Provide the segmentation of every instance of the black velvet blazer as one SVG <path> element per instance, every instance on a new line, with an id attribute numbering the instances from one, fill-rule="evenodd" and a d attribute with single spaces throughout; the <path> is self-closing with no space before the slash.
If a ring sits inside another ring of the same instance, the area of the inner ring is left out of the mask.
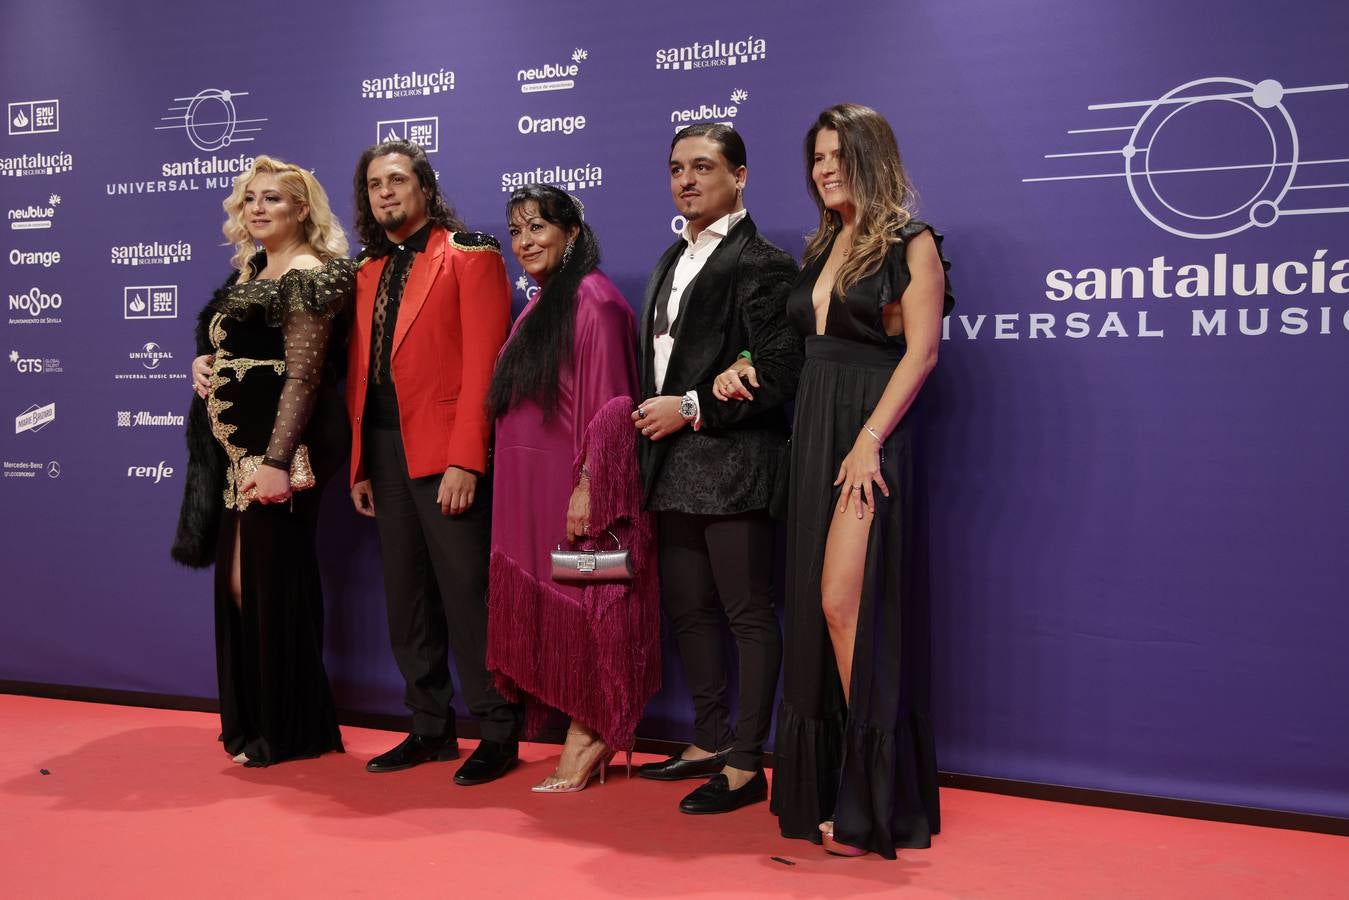
<path id="1" fill-rule="evenodd" d="M 798 268 L 789 254 L 760 237 L 752 219 L 746 214 L 711 255 L 687 293 L 674 326 L 674 346 L 660 394 L 674 396 L 697 390 L 703 425 L 697 433 L 690 426 L 661 441 L 638 440 L 645 506 L 654 510 L 725 515 L 760 509 L 784 509 L 789 425 L 785 405 L 793 399 L 803 361 L 803 341 L 789 326 L 784 307 Z M 665 276 L 688 244 L 681 239 L 674 243 L 661 258 L 646 288 L 640 327 L 640 379 L 643 398 L 656 396 L 652 334 L 657 293 Z M 752 401 L 720 401 L 711 394 L 713 378 L 734 363 L 740 351 L 751 350 L 761 386 Z"/>

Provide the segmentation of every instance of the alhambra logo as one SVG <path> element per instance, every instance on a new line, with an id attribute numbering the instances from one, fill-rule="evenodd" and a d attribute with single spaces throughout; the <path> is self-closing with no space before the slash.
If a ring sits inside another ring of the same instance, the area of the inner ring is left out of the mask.
<path id="1" fill-rule="evenodd" d="M 549 184 L 570 192 L 600 187 L 603 179 L 603 172 L 601 166 L 590 164 L 576 166 L 563 166 L 541 167 L 535 169 L 503 173 L 501 177 L 501 191 L 510 192 L 530 184 L 540 183 Z"/>
<path id="2" fill-rule="evenodd" d="M 72 154 L 60 151 L 49 153 L 32 153 L 6 157 L 0 157 L 0 177 L 30 177 L 62 174 L 73 170 L 74 163 Z"/>
<path id="3" fill-rule="evenodd" d="M 136 411 L 120 410 L 116 412 L 116 424 L 118 428 L 155 427 L 183 427 L 185 420 L 185 416 L 170 411 L 160 414 L 145 410 Z"/>
<path id="4" fill-rule="evenodd" d="M 727 103 L 704 103 L 696 107 L 673 110 L 669 117 L 676 133 L 689 125 L 704 123 L 715 123 L 734 127 L 734 120 L 741 111 L 740 107 L 749 99 L 749 93 L 745 90 L 737 88 L 730 92 Z"/>
<path id="5" fill-rule="evenodd" d="M 573 89 L 576 83 L 575 79 L 580 74 L 581 66 L 589 57 L 588 51 L 582 48 L 575 48 L 571 54 L 569 61 L 547 62 L 540 66 L 519 69 L 517 73 L 517 82 L 522 93 L 548 92 Z"/>
<path id="6" fill-rule="evenodd" d="M 696 42 L 688 45 L 656 50 L 655 62 L 657 70 L 687 70 L 741 65 L 766 59 L 767 49 L 766 40 L 751 35 L 740 39 L 718 39 L 707 42 Z"/>
<path id="7" fill-rule="evenodd" d="M 455 90 L 456 78 L 454 71 L 443 68 L 438 68 L 423 72 L 413 71 L 406 73 L 398 73 L 365 79 L 361 80 L 361 94 L 363 98 L 384 100 L 418 96 L 426 96 Z"/>
<path id="8" fill-rule="evenodd" d="M 268 118 L 246 115 L 244 111 L 255 107 L 250 92 L 208 88 L 189 96 L 172 97 L 154 129 L 159 132 L 180 132 L 194 149 L 211 155 L 162 162 L 155 177 L 109 182 L 104 186 L 107 196 L 125 196 L 155 193 L 177 193 L 211 190 L 226 192 L 232 190 L 234 177 L 248 170 L 255 158 L 251 150 L 235 148 L 253 143 Z"/>

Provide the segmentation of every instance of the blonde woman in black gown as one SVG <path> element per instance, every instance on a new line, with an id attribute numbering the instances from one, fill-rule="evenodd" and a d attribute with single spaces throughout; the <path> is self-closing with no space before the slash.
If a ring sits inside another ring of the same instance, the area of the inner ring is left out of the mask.
<path id="1" fill-rule="evenodd" d="M 843 856 L 872 851 L 893 859 L 899 847 L 926 847 L 939 828 L 937 770 L 928 707 L 928 619 L 923 484 L 917 470 L 920 445 L 917 398 L 937 359 L 942 319 L 953 304 L 937 232 L 912 216 L 914 197 L 889 123 L 868 107 L 845 103 L 823 111 L 804 141 L 808 184 L 821 218 L 787 305 L 788 319 L 805 340 L 806 362 L 798 389 L 791 458 L 784 691 L 777 722 L 772 807 L 784 836 L 812 840 Z M 754 370 L 742 364 L 718 377 L 717 391 L 731 401 L 753 390 Z"/>
<path id="2" fill-rule="evenodd" d="M 332 365 L 344 362 L 335 328 L 351 303 L 354 268 L 345 255 L 348 243 L 321 187 L 307 170 L 261 155 L 238 179 L 224 206 L 228 216 L 223 232 L 235 247 L 234 273 L 198 317 L 198 355 L 191 366 L 197 400 L 189 424 L 189 470 L 174 557 L 190 565 L 215 564 L 216 651 L 224 749 L 238 762 L 254 767 L 343 749 L 322 656 L 323 604 L 315 546 L 321 482 L 341 464 L 349 438 Z"/>

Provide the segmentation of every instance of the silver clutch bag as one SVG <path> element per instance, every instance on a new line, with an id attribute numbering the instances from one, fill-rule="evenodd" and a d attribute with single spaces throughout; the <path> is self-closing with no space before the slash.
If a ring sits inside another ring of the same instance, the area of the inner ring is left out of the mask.
<path id="1" fill-rule="evenodd" d="M 610 550 L 590 549 L 564 549 L 561 543 L 551 554 L 551 576 L 553 580 L 565 582 L 614 581 L 632 581 L 634 573 L 629 549 L 623 547 L 611 530 L 605 533 L 614 540 L 615 548 Z"/>

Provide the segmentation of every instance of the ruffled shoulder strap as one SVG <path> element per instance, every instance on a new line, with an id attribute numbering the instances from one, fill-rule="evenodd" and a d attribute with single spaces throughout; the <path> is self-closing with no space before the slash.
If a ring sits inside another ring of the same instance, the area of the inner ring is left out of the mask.
<path id="1" fill-rule="evenodd" d="M 944 275 L 944 282 L 943 316 L 949 314 L 954 306 L 955 300 L 952 290 L 949 274 L 951 263 L 943 251 L 944 236 L 930 224 L 918 219 L 911 219 L 897 231 L 898 241 L 891 246 L 888 252 L 886 264 L 888 282 L 896 292 L 888 296 L 882 303 L 887 303 L 899 296 L 908 285 L 910 278 L 906 254 L 908 241 L 925 231 L 929 231 L 932 235 L 942 264 Z"/>
<path id="2" fill-rule="evenodd" d="M 356 266 L 355 261 L 344 258 L 336 258 L 321 266 L 311 269 L 293 269 L 285 273 L 278 279 L 275 297 L 268 303 L 268 322 L 277 326 L 289 312 L 303 312 L 331 319 L 344 309 L 353 295 Z"/>

